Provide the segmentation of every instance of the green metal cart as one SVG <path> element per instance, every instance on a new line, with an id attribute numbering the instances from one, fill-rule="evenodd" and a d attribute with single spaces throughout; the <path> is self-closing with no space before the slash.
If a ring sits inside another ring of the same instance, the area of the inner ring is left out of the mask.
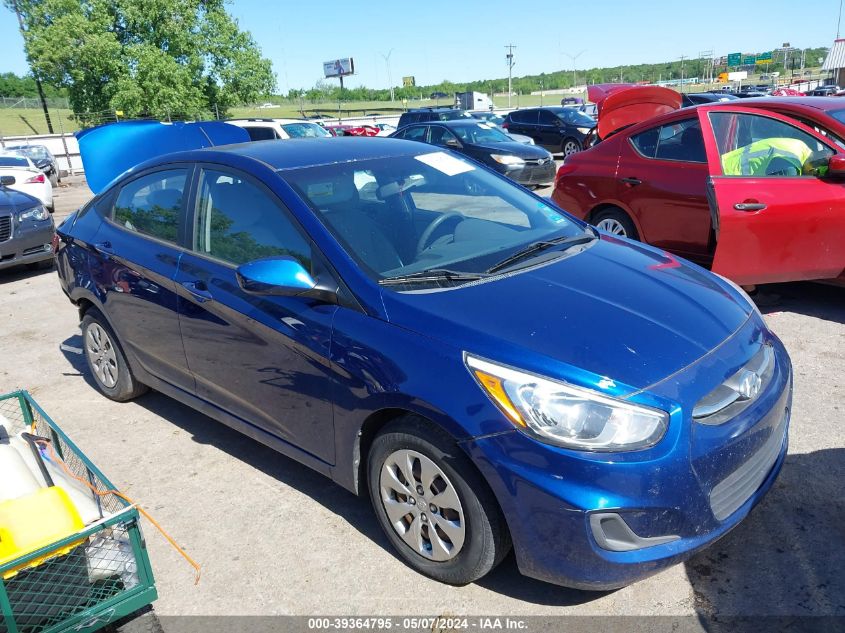
<path id="1" fill-rule="evenodd" d="M 140 526 L 138 510 L 116 495 L 108 492 L 116 489 L 109 481 L 49 417 L 25 390 L 0 396 L 0 423 L 12 427 L 5 429 L 9 436 L 34 427 L 34 434 L 51 440 L 52 448 L 75 478 L 81 478 L 102 494 L 90 493 L 100 518 L 80 531 L 62 540 L 0 565 L 0 633 L 56 633 L 68 631 L 87 633 L 115 623 L 147 607 L 157 598 L 153 574 Z M 21 567 L 43 559 L 37 566 Z"/>

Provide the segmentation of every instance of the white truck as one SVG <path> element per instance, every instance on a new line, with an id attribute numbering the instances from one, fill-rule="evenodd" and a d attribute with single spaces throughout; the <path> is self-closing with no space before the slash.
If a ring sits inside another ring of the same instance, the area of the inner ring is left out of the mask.
<path id="1" fill-rule="evenodd" d="M 489 96 L 484 93 L 469 91 L 455 93 L 455 107 L 459 109 L 468 110 L 492 110 L 493 104 Z"/>

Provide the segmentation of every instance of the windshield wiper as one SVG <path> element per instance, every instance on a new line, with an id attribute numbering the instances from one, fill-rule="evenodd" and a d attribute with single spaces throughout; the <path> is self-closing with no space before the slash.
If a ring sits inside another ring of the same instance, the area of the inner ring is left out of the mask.
<path id="1" fill-rule="evenodd" d="M 479 280 L 489 276 L 485 273 L 462 272 L 445 269 L 431 269 L 407 274 L 384 278 L 378 282 L 381 285 L 398 285 L 412 283 L 422 283 L 440 281 L 454 281 L 458 282 Z"/>
<path id="2" fill-rule="evenodd" d="M 525 259 L 541 251 L 557 246 L 563 246 L 567 247 L 589 242 L 596 239 L 596 235 L 592 231 L 574 236 L 568 236 L 545 240 L 540 240 L 532 243 L 489 268 L 485 273 L 492 274 L 502 270 L 521 260 Z"/>

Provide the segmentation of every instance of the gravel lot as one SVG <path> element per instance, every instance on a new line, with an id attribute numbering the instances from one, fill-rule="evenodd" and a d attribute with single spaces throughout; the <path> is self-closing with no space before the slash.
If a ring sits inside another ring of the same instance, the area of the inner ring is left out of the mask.
<path id="1" fill-rule="evenodd" d="M 607 593 L 588 593 L 560 588 L 519 576 L 512 556 L 482 582 L 459 588 L 445 586 L 413 573 L 391 553 L 365 499 L 355 497 L 317 474 L 167 397 L 153 393 L 127 404 L 112 403 L 95 391 L 81 355 L 60 351 L 59 345 L 81 346 L 76 313 L 59 289 L 54 272 L 0 271 L 0 312 L 8 326 L 0 351 L 0 392 L 25 387 L 114 482 L 156 516 L 203 566 L 202 582 L 195 586 L 192 571 L 150 526 L 145 531 L 161 597 L 155 606 L 158 615 L 217 614 L 468 614 L 736 615 L 845 615 L 845 501 L 842 493 L 845 472 L 845 290 L 816 284 L 787 284 L 770 288 L 782 296 L 778 305 L 765 309 L 769 323 L 790 350 L 795 368 L 795 390 L 789 456 L 778 483 L 752 516 L 715 546 L 688 562 L 627 588 Z M 80 178 L 71 178 L 56 192 L 57 222 L 91 195 Z"/>

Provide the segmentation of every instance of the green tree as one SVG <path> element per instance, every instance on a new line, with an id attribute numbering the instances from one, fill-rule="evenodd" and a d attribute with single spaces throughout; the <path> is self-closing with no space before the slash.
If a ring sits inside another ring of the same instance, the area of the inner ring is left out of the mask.
<path id="1" fill-rule="evenodd" d="M 270 61 L 262 57 L 258 47 L 248 32 L 240 30 L 237 23 L 225 10 L 225 0 L 2 0 L 8 9 L 20 9 L 25 24 L 25 45 L 34 69 L 45 83 L 66 89 L 72 109 L 83 120 L 111 110 L 123 110 L 125 116 L 192 117 L 217 109 L 222 114 L 233 105 L 256 101 L 276 88 Z"/>

